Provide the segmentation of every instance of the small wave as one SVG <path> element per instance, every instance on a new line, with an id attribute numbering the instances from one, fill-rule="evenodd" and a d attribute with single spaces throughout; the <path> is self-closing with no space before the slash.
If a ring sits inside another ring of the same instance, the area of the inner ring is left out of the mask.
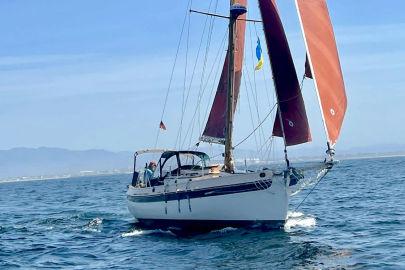
<path id="1" fill-rule="evenodd" d="M 287 216 L 287 220 L 284 226 L 285 231 L 290 231 L 291 229 L 296 227 L 303 228 L 312 228 L 316 226 L 316 221 L 315 217 L 309 216 L 305 216 L 303 213 L 299 212 L 289 212 Z"/>
<path id="2" fill-rule="evenodd" d="M 55 217 L 51 217 L 42 220 L 38 220 L 37 222 L 39 225 L 43 225 L 50 226 L 63 224 L 67 222 L 68 222 L 68 218 L 64 217 L 54 218 Z"/>
<path id="3" fill-rule="evenodd" d="M 103 219 L 98 217 L 91 220 L 91 221 L 86 224 L 83 228 L 85 231 L 100 232 L 100 226 L 102 225 L 103 221 Z"/>
<path id="4" fill-rule="evenodd" d="M 100 218 L 96 218 L 92 220 L 91 220 L 88 225 L 91 226 L 98 226 L 102 224 L 103 220 Z"/>
<path id="5" fill-rule="evenodd" d="M 13 226 L 13 231 L 17 232 L 21 232 L 25 233 L 29 232 L 29 231 L 28 227 L 20 225 L 15 225 L 17 226 Z"/>
<path id="6" fill-rule="evenodd" d="M 224 234 L 238 230 L 238 228 L 230 227 L 226 227 L 218 230 L 214 230 L 210 232 L 212 233 L 219 234 Z"/>

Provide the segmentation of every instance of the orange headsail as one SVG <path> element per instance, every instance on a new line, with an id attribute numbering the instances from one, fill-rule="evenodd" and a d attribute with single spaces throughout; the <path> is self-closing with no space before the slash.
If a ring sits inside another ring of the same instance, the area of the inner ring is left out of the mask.
<path id="1" fill-rule="evenodd" d="M 297 8 L 305 40 L 310 67 L 317 91 L 328 141 L 331 147 L 335 145 L 339 135 L 346 110 L 347 102 L 344 83 L 336 43 L 334 34 L 328 10 L 325 0 L 296 0 Z"/>

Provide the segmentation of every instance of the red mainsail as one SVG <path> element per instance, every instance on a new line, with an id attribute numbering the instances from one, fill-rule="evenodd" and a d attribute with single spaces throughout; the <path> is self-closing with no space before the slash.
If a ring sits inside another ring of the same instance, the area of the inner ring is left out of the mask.
<path id="1" fill-rule="evenodd" d="M 226 55 L 218 87 L 205 129 L 200 139 L 203 141 L 223 144 L 225 143 L 226 127 L 227 94 L 229 73 L 228 68 L 228 54 Z M 239 17 L 236 23 L 235 32 L 235 39 L 234 68 L 235 72 L 234 81 L 234 110 L 235 110 L 241 82 L 244 51 L 246 20 L 246 14 Z M 239 0 L 238 3 L 244 6 L 247 6 L 247 0 Z"/>
<path id="2" fill-rule="evenodd" d="M 328 141 L 332 147 L 336 142 L 339 136 L 347 105 L 347 101 L 342 73 L 333 29 L 325 0 L 296 0 L 297 8 L 303 32 L 308 54 L 308 58 L 311 69 L 311 73 L 313 77 L 317 91 Z"/>
<path id="3" fill-rule="evenodd" d="M 283 129 L 284 127 L 285 141 L 286 146 L 295 145 L 311 141 L 311 136 L 303 98 L 300 90 L 299 83 L 286 36 L 283 27 L 277 8 L 275 0 L 259 0 L 259 5 L 263 22 L 264 29 L 276 92 L 279 104 L 279 113 L 276 117 L 273 129 L 273 136 L 283 137 Z M 282 119 L 283 127 L 280 122 L 280 114 Z"/>

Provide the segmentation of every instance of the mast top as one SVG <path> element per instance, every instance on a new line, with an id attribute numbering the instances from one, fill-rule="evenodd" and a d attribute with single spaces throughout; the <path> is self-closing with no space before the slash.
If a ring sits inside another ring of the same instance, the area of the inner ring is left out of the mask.
<path id="1" fill-rule="evenodd" d="M 247 12 L 247 8 L 245 6 L 236 3 L 236 4 L 231 5 L 230 10 L 230 14 L 232 18 L 236 18 L 241 15 L 245 14 Z"/>

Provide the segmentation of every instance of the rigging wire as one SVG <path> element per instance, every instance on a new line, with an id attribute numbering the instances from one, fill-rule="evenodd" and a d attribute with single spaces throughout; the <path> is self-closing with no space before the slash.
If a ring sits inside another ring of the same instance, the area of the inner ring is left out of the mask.
<path id="1" fill-rule="evenodd" d="M 272 141 L 274 138 L 274 137 L 272 134 L 263 144 L 262 146 L 261 144 L 261 148 L 267 147 L 266 148 L 264 151 L 264 156 L 268 157 L 268 152 L 270 149 L 272 142 Z"/>
<path id="2" fill-rule="evenodd" d="M 273 101 L 270 99 L 268 87 L 267 82 L 266 75 L 265 77 L 266 72 L 262 72 L 264 82 L 264 86 L 266 94 L 269 104 L 269 106 L 274 103 L 275 99 L 275 93 L 276 92 L 272 91 L 273 95 Z M 257 37 L 259 36 L 258 33 L 256 23 L 254 23 L 254 25 L 255 33 Z M 264 46 L 266 51 L 267 51 L 267 46 Z M 268 56 L 268 51 L 267 54 Z"/>
<path id="3" fill-rule="evenodd" d="M 258 94 L 256 80 L 256 75 L 254 70 L 253 75 L 253 86 L 248 72 L 247 75 L 251 88 L 253 101 L 255 102 L 256 107 L 257 121 L 260 122 L 260 116 L 258 102 Z M 249 24 L 249 33 L 251 52 L 251 58 L 254 63 L 253 45 L 252 34 L 251 27 Z M 263 129 L 261 127 L 259 134 L 260 144 L 262 144 L 262 141 L 265 141 L 265 137 Z M 258 149 L 259 155 L 261 155 L 261 149 Z M 256 35 L 258 38 L 257 32 L 256 30 Z M 245 63 L 245 69 L 248 69 L 246 68 L 246 64 Z M 267 91 L 266 94 L 268 94 Z"/>
<path id="4" fill-rule="evenodd" d="M 214 60 L 213 66 L 217 66 L 217 68 L 216 72 L 214 72 L 214 68 L 211 69 L 206 79 L 206 81 L 202 88 L 200 90 L 198 97 L 197 105 L 187 129 L 186 135 L 185 136 L 185 140 L 190 134 L 190 140 L 189 147 L 191 147 L 191 141 L 193 133 L 194 125 L 196 116 L 199 109 L 200 106 L 201 108 L 201 103 L 203 96 L 204 93 L 207 88 L 211 78 L 212 74 L 216 74 L 214 76 L 214 82 L 217 80 L 218 72 L 220 65 L 216 63 L 220 60 L 221 51 L 222 52 L 223 50 L 225 45 L 226 33 L 225 33 L 220 44 L 220 46 Z M 207 115 L 210 103 L 208 103 L 204 115 Z M 215 85 L 213 83 L 213 87 L 211 90 L 210 97 L 211 97 L 214 91 L 214 87 Z M 202 126 L 199 126 L 200 130 L 202 129 Z M 182 146 L 184 145 L 185 141 L 184 141 Z"/>
<path id="5" fill-rule="evenodd" d="M 175 145 L 176 147 L 177 145 L 178 141 L 180 145 L 179 138 L 180 133 L 181 135 L 182 126 L 182 122 L 184 118 L 185 112 L 187 105 L 190 92 L 196 69 L 203 41 L 207 25 L 208 17 L 205 20 L 204 26 L 203 29 L 203 33 L 201 37 L 199 46 L 197 52 L 196 61 L 195 59 L 193 70 L 191 76 L 186 98 L 185 103 L 185 107 L 181 115 L 181 125 L 180 125 L 176 140 Z M 212 1 L 213 0 L 211 0 L 209 6 L 209 10 L 211 9 Z"/>
<path id="6" fill-rule="evenodd" d="M 254 88 L 252 88 L 254 94 L 253 95 L 254 100 L 256 105 L 256 112 L 258 121 L 260 121 L 261 117 L 260 116 L 259 107 L 259 103 L 258 92 L 256 86 L 256 84 Z M 260 142 L 265 141 L 265 137 L 263 128 L 260 128 L 259 132 Z M 260 136 L 261 134 L 261 138 Z"/>
<path id="7" fill-rule="evenodd" d="M 274 103 L 278 102 L 276 96 L 275 88 L 273 91 L 269 91 L 268 80 L 266 74 L 271 74 L 271 72 L 267 73 L 266 72 L 262 72 L 263 82 L 264 80 L 264 86 L 269 105 L 270 106 Z M 270 142 L 265 151 L 267 154 L 266 156 L 267 160 L 270 160 L 270 156 L 273 155 L 272 161 L 273 160 L 275 160 L 275 142 L 274 137 L 271 130 Z M 254 25 L 256 35 L 258 35 L 258 32 L 256 22 Z M 268 48 L 267 46 L 264 46 L 265 50 L 267 53 L 267 55 L 269 55 Z M 276 118 L 277 110 L 276 110 L 273 116 L 273 120 L 274 119 Z M 272 97 L 271 99 L 269 93 L 271 92 L 272 93 Z M 273 126 L 270 128 L 273 129 Z M 272 78 L 269 79 L 272 80 Z M 271 69 L 270 65 L 269 66 Z"/>
<path id="8" fill-rule="evenodd" d="M 249 83 L 250 88 L 252 96 L 253 101 L 256 108 L 257 123 L 260 123 L 261 120 L 260 119 L 259 106 L 257 97 L 257 93 L 252 86 L 252 83 L 248 72 L 244 74 L 246 74 L 247 80 Z M 262 144 L 263 140 L 265 140 L 265 138 L 264 133 L 262 129 L 260 129 L 261 133 L 260 135 L 259 133 L 259 144 Z M 247 69 L 246 64 L 247 63 L 244 63 L 245 69 Z"/>
<path id="9" fill-rule="evenodd" d="M 256 83 L 256 77 L 255 66 L 254 62 L 255 59 L 253 51 L 254 51 L 253 47 L 252 32 L 251 26 L 249 23 L 248 27 L 249 31 L 250 44 L 251 54 L 252 63 L 253 73 L 253 79 L 255 91 L 256 91 L 257 84 Z M 261 148 L 258 148 L 257 137 L 255 133 L 256 150 L 258 155 L 261 157 Z M 253 121 L 253 119 L 251 120 Z M 253 122 L 251 123 L 253 124 Z"/>
<path id="10" fill-rule="evenodd" d="M 255 93 L 256 103 L 258 104 L 258 94 L 256 87 L 256 80 L 255 83 L 255 89 L 254 87 Z M 265 90 L 267 98 L 269 102 L 269 106 L 271 106 L 271 103 L 269 99 L 268 92 L 266 85 L 265 83 Z M 261 127 L 260 132 L 262 136 L 263 141 L 265 141 L 266 136 L 265 136 L 263 128 L 262 129 Z M 254 23 L 256 37 L 258 38 L 258 33 L 256 27 L 256 23 Z M 259 113 L 259 109 L 257 105 L 256 109 L 258 117 L 259 120 L 260 118 Z M 266 82 L 265 77 L 265 72 L 261 72 L 263 76 L 264 81 Z M 252 55 L 253 53 L 253 48 L 252 50 Z M 252 45 L 252 40 L 251 43 Z M 254 74 L 255 76 L 255 73 Z"/>
<path id="11" fill-rule="evenodd" d="M 274 139 L 275 138 L 272 134 L 269 138 L 269 142 L 268 146 L 265 151 L 266 151 L 267 155 L 266 153 L 266 158 L 267 160 L 271 160 L 270 157 L 273 153 L 273 157 L 272 160 L 275 160 L 275 153 L 274 146 L 275 148 Z"/>
<path id="12" fill-rule="evenodd" d="M 187 10 L 184 18 L 179 40 L 175 56 L 175 58 L 171 72 L 169 83 L 166 93 L 162 112 L 160 120 L 161 122 L 163 121 L 163 117 L 165 112 L 169 94 L 173 78 L 174 72 L 176 65 L 180 48 L 182 39 L 183 37 L 184 29 L 188 15 L 188 10 L 189 10 L 191 6 L 192 0 L 189 0 L 188 4 L 187 5 Z M 158 142 L 160 131 L 160 126 L 159 126 L 156 137 L 155 142 L 154 148 L 156 148 Z"/>
<path id="13" fill-rule="evenodd" d="M 256 92 L 256 85 L 257 87 L 256 80 L 255 64 L 255 59 L 253 51 L 253 47 L 252 32 L 252 27 L 249 23 L 248 27 L 249 29 L 250 47 L 251 57 L 252 61 L 253 79 L 255 90 Z M 256 150 L 259 157 L 262 157 L 262 149 L 258 147 L 260 146 L 259 145 L 257 141 L 257 137 L 255 133 L 255 136 Z M 250 113 L 252 114 L 251 108 L 249 107 Z M 252 121 L 253 126 L 254 128 L 253 119 L 251 115 Z M 250 106 L 250 104 L 248 105 Z M 247 91 L 247 88 L 246 89 Z"/>
<path id="14" fill-rule="evenodd" d="M 266 72 L 265 73 L 263 69 L 263 72 L 261 72 L 263 79 L 264 83 L 264 87 L 268 103 L 269 107 L 270 106 L 275 103 L 277 103 L 275 95 L 275 91 L 270 91 L 273 93 L 272 97 L 272 101 L 270 98 L 269 92 L 270 93 L 268 86 Z M 264 156 L 266 156 L 268 160 L 270 155 L 273 148 L 273 140 L 274 138 L 272 134 L 266 141 L 269 141 L 271 137 L 271 139 L 270 144 L 267 146 L 264 152 Z M 257 37 L 259 36 L 256 23 L 254 23 L 254 27 L 255 33 Z M 266 51 L 267 51 L 267 46 L 264 46 Z M 268 56 L 268 51 L 267 54 Z M 264 138 L 264 133 L 263 136 Z"/>
<path id="15" fill-rule="evenodd" d="M 255 128 L 255 125 L 253 117 L 249 95 L 248 87 L 246 81 L 245 77 L 244 75 L 243 80 L 245 85 L 246 93 L 248 104 L 251 120 L 254 136 L 256 147 L 256 148 L 258 152 L 262 150 L 258 147 L 259 145 L 257 139 L 256 133 L 254 132 Z M 260 153 L 259 154 L 260 156 Z"/>
<path id="16" fill-rule="evenodd" d="M 212 16 L 209 29 L 209 34 L 207 40 L 206 50 L 203 68 L 203 71 L 200 82 L 200 91 L 201 95 L 203 94 L 205 89 L 204 86 L 204 80 L 205 72 L 207 64 L 209 51 L 210 51 L 212 38 L 214 26 L 216 21 L 216 18 Z M 218 0 L 216 0 L 214 11 L 215 12 L 217 11 L 218 5 Z M 200 120 L 200 103 L 198 104 L 199 112 L 199 122 Z M 201 123 L 199 126 L 200 130 L 201 128 Z"/>
<path id="17" fill-rule="evenodd" d="M 186 89 L 187 75 L 188 63 L 189 43 L 190 33 L 191 17 L 189 13 L 188 18 L 188 25 L 187 30 L 186 47 L 185 62 L 184 75 L 183 88 L 182 97 L 182 104 L 181 111 L 184 112 L 185 108 L 185 97 Z M 182 128 L 183 116 L 180 121 L 179 134 L 180 142 L 181 140 L 182 130 L 181 126 Z"/>
<path id="18" fill-rule="evenodd" d="M 329 172 L 330 168 L 326 167 L 326 168 L 320 170 L 320 173 L 319 171 L 318 176 L 321 172 L 322 174 L 319 178 L 319 179 L 312 189 L 310 190 L 304 198 L 298 205 L 294 210 L 294 211 L 298 210 L 298 209 L 302 204 L 315 189 L 322 180 L 327 174 Z"/>
<path id="19" fill-rule="evenodd" d="M 203 97 L 203 95 L 205 91 L 204 78 L 206 70 L 208 60 L 208 56 L 211 46 L 212 36 L 215 23 L 215 17 L 211 17 L 209 26 L 208 31 L 206 47 L 202 73 L 200 81 L 200 85 L 198 94 L 197 99 L 197 105 L 194 114 L 198 113 L 198 129 L 201 129 L 202 124 L 201 123 L 201 101 Z M 190 123 L 191 125 L 191 129 L 188 148 L 190 148 L 192 143 L 191 143 L 194 131 L 195 123 L 195 118 L 193 115 L 193 118 Z M 216 0 L 214 10 L 215 13 L 217 10 L 218 4 L 218 0 Z M 182 145 L 182 149 L 185 143 L 187 136 L 186 136 Z M 186 135 L 188 134 L 188 128 Z M 212 73 L 209 73 L 209 77 L 210 75 Z"/>
<path id="20" fill-rule="evenodd" d="M 261 127 L 261 126 L 267 119 L 271 114 L 276 107 L 277 105 L 277 103 L 275 104 L 274 105 L 270 111 L 258 126 L 246 137 L 234 146 L 232 147 L 235 148 L 241 144 L 245 141 L 254 133 L 255 133 L 256 130 Z"/>

